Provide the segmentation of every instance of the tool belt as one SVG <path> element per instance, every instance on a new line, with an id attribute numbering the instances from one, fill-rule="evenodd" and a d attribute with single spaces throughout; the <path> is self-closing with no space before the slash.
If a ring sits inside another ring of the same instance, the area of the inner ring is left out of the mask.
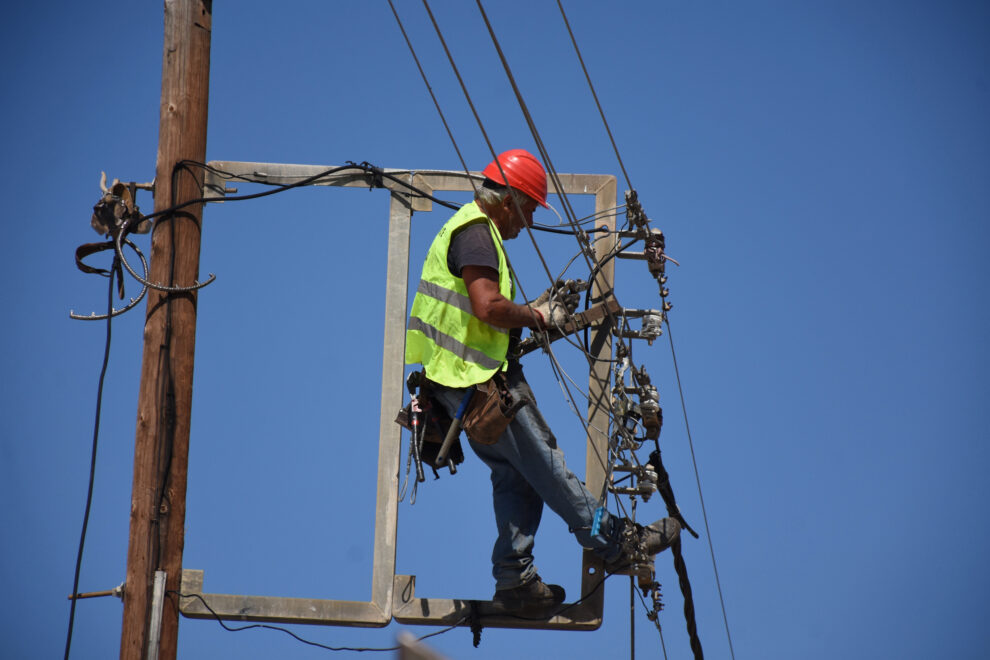
<path id="1" fill-rule="evenodd" d="M 440 403 L 434 400 L 428 381 L 424 378 L 416 397 L 420 417 L 423 428 L 421 438 L 422 442 L 419 449 L 422 462 L 432 467 L 452 421 Z M 394 421 L 405 429 L 412 431 L 411 416 L 412 401 L 400 409 Z M 459 442 L 455 441 L 450 449 L 449 457 L 456 466 L 464 461 L 464 454 Z"/>
<path id="2" fill-rule="evenodd" d="M 464 415 L 462 426 L 470 439 L 475 442 L 487 445 L 495 444 L 519 410 L 528 403 L 528 399 L 514 397 L 510 391 L 503 372 L 496 372 L 489 380 L 475 386 L 475 391 Z"/>

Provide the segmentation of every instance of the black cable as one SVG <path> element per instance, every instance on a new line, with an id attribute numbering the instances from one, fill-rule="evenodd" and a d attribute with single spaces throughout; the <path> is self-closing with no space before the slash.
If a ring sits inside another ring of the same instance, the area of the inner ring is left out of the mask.
<path id="1" fill-rule="evenodd" d="M 95 416 L 90 468 L 87 496 L 84 517 L 75 567 L 69 618 L 64 655 L 65 660 L 69 658 L 78 590 L 85 540 L 91 508 L 94 485 L 99 431 L 101 414 L 103 389 L 108 365 L 111 342 L 111 327 L 113 307 L 114 280 L 119 264 L 116 256 L 108 274 L 109 282 L 107 326 L 104 355 L 99 380 Z"/>
<path id="2" fill-rule="evenodd" d="M 600 260 L 591 271 L 589 275 L 588 282 L 593 283 L 604 266 L 611 260 L 641 239 L 635 238 L 623 246 L 618 245 Z M 584 338 L 584 349 L 586 353 L 590 355 L 589 334 L 589 328 L 585 328 L 583 332 Z M 592 286 L 589 286 L 585 293 L 585 309 L 590 308 Z M 610 296 L 614 297 L 614 286 L 613 289 L 601 292 L 600 300 L 603 300 Z M 610 323 L 614 323 L 615 319 L 613 314 L 609 314 L 608 318 Z M 631 353 L 631 345 L 629 349 Z"/>
<path id="3" fill-rule="evenodd" d="M 173 187 L 176 175 L 183 170 L 191 172 L 189 166 L 195 166 L 215 173 L 225 178 L 266 185 L 276 185 L 274 189 L 246 195 L 202 198 L 193 199 L 179 204 L 172 203 L 170 207 L 138 218 L 125 221 L 121 230 L 121 238 L 125 237 L 131 230 L 142 222 L 157 218 L 169 216 L 188 206 L 213 202 L 250 200 L 275 194 L 299 187 L 314 184 L 322 178 L 347 169 L 356 169 L 375 177 L 370 187 L 383 187 L 381 180 L 386 178 L 402 185 L 411 191 L 410 195 L 428 199 L 442 206 L 455 210 L 459 209 L 460 205 L 439 198 L 365 161 L 359 164 L 348 161 L 347 165 L 328 169 L 290 184 L 275 184 L 224 171 L 201 162 L 189 160 L 178 161 L 172 172 Z M 184 293 L 196 290 L 209 284 L 215 279 L 212 274 L 207 282 L 189 287 L 165 287 L 147 282 L 136 275 L 125 260 L 124 264 L 131 275 L 145 286 L 172 293 Z"/>
<path id="4" fill-rule="evenodd" d="M 188 160 L 184 160 L 176 165 L 193 165 L 220 175 L 226 178 L 252 183 L 278 186 L 277 189 L 254 194 L 238 196 L 226 196 L 222 198 L 203 198 L 195 201 L 205 202 L 226 201 L 241 201 L 266 196 L 294 188 L 313 184 L 323 178 L 346 169 L 356 169 L 379 178 L 385 178 L 401 185 L 414 192 L 416 196 L 424 198 L 452 210 L 458 210 L 460 205 L 449 201 L 440 199 L 393 174 L 365 161 L 358 163 L 347 161 L 346 165 L 332 168 L 289 184 L 275 184 L 224 171 L 204 163 Z M 381 188 L 381 183 L 371 186 Z"/>
<path id="5" fill-rule="evenodd" d="M 703 660 L 703 651 L 697 629 L 692 591 L 681 549 L 681 540 L 678 536 L 670 547 L 674 562 L 675 570 L 678 577 L 680 588 L 682 592 L 684 614 L 691 647 L 695 660 Z M 730 640 L 730 651 L 731 649 L 731 638 Z"/>
<path id="6" fill-rule="evenodd" d="M 417 188 L 411 184 L 389 173 L 382 172 L 380 175 L 398 183 L 415 192 L 416 196 L 428 199 L 433 202 L 452 210 L 456 211 L 460 209 L 461 205 L 438 198 Z"/>
<path id="7" fill-rule="evenodd" d="M 157 217 L 171 214 L 183 208 L 196 204 L 223 201 L 240 201 L 259 198 L 285 191 L 290 189 L 307 185 L 321 178 L 345 169 L 363 169 L 356 166 L 339 166 L 290 184 L 281 184 L 275 189 L 247 195 L 205 198 L 196 198 L 144 216 L 132 224 L 136 226 L 139 222 L 152 219 Z M 194 165 L 206 169 L 213 169 L 203 163 L 189 160 L 183 160 L 176 164 L 173 172 L 187 165 Z M 255 181 L 255 183 L 265 183 Z"/>
<path id="8" fill-rule="evenodd" d="M 580 231 L 564 229 L 535 224 L 533 224 L 530 228 L 537 231 L 541 231 L 551 233 L 567 235 L 577 235 Z M 606 227 L 601 227 L 585 230 L 582 232 L 588 234 L 597 233 L 608 233 L 611 231 Z"/>
<path id="9" fill-rule="evenodd" d="M 305 644 L 331 651 L 376 652 L 384 652 L 400 650 L 400 646 L 384 648 L 352 647 L 333 647 L 302 638 L 287 628 L 265 624 L 253 624 L 237 627 L 229 627 L 223 620 L 209 605 L 200 593 L 186 594 L 171 590 L 166 593 L 183 598 L 197 598 L 209 612 L 213 615 L 223 628 L 229 632 L 238 632 L 256 628 L 274 630 L 282 632 Z M 417 642 L 446 633 L 467 621 L 468 617 L 464 617 L 456 623 L 443 629 L 418 637 Z"/>
<path id="10" fill-rule="evenodd" d="M 225 201 L 241 201 L 259 198 L 275 194 L 299 187 L 310 185 L 324 177 L 349 169 L 354 169 L 368 173 L 382 176 L 398 182 L 432 201 L 450 208 L 458 208 L 453 203 L 438 199 L 388 173 L 383 172 L 378 168 L 366 163 L 356 164 L 352 162 L 347 165 L 331 168 L 295 182 L 287 184 L 271 184 L 267 182 L 254 180 L 217 169 L 201 162 L 189 160 L 181 160 L 176 165 L 175 170 L 191 165 L 233 178 L 253 183 L 276 185 L 274 189 L 246 195 L 202 198 L 193 199 L 141 217 L 138 221 L 130 223 L 135 226 L 140 222 L 171 214 L 181 209 L 195 204 Z"/>

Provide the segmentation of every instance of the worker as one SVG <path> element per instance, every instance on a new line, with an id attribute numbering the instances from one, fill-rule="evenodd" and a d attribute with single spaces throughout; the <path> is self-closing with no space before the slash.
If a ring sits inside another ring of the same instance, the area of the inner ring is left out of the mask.
<path id="1" fill-rule="evenodd" d="M 453 418 L 471 387 L 481 389 L 494 380 L 516 401 L 525 402 L 498 437 L 479 443 L 467 428 L 471 449 L 490 468 L 497 536 L 491 557 L 496 585 L 493 601 L 508 611 L 547 611 L 566 599 L 563 587 L 542 583 L 533 559 L 534 540 L 545 504 L 563 519 L 580 544 L 602 558 L 609 573 L 630 565 L 636 556 L 652 556 L 669 547 L 679 535 L 680 524 L 668 517 L 645 527 L 603 511 L 596 535 L 591 535 L 598 501 L 566 466 L 562 452 L 538 408 L 518 360 L 507 358 L 511 341 L 518 341 L 522 328 L 546 329 L 563 323 L 576 306 L 580 296 L 550 288 L 530 304 L 514 303 L 515 286 L 502 244 L 530 226 L 537 206 L 547 207 L 547 179 L 541 163 L 529 152 L 518 148 L 502 153 L 483 170 L 484 180 L 471 203 L 464 205 L 439 231 L 428 252 L 410 316 L 406 338 L 406 364 L 422 364 L 434 397 Z"/>

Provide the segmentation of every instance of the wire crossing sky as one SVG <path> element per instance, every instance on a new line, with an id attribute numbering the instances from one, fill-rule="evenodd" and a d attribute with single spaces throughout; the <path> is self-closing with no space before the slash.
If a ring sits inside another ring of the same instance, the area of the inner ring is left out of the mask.
<path id="1" fill-rule="evenodd" d="M 985 560 L 988 449 L 985 406 L 990 358 L 980 335 L 988 320 L 985 246 L 990 213 L 989 8 L 974 2 L 769 2 L 690 5 L 667 2 L 561 2 L 588 73 L 585 77 L 557 2 L 483 3 L 542 142 L 558 172 L 617 175 L 621 205 L 625 179 L 586 78 L 590 78 L 643 209 L 665 236 L 676 353 L 736 658 L 984 658 L 990 654 Z M 200 280 L 217 275 L 199 294 L 184 566 L 204 570 L 206 592 L 369 600 L 389 196 L 382 190 L 308 188 L 205 208 Z M 94 413 L 107 327 L 68 318 L 107 310 L 107 281 L 75 269 L 74 248 L 98 239 L 89 227 L 102 171 L 124 181 L 151 182 L 157 150 L 163 7 L 109 2 L 11 5 L 3 25 L 3 183 L 12 233 L 0 264 L 8 286 L 0 425 L 3 575 L 11 595 L 3 603 L 0 656 L 53 657 L 62 652 L 88 480 Z M 492 158 L 421 2 L 393 3 L 465 160 L 459 160 L 388 3 L 250 2 L 214 7 L 207 159 L 440 170 L 481 169 Z M 490 554 L 494 533 L 487 469 L 470 454 L 455 475 L 420 484 L 415 505 L 400 503 L 396 572 L 416 575 L 418 596 L 491 598 Z M 80 591 L 111 590 L 124 580 L 144 303 L 114 319 Z M 430 5 L 494 148 L 538 150 L 475 3 L 431 0 Z M 426 640 L 446 657 L 625 657 L 630 653 L 628 581 L 609 579 L 603 628 L 579 633 L 485 629 L 478 649 L 465 627 Z M 664 409 L 663 457 L 685 518 L 700 532 L 703 523 L 672 357 L 665 339 L 634 346 L 634 365 L 647 365 Z M 346 657 L 265 628 L 228 633 L 214 620 L 181 621 L 180 658 Z M 704 535 L 682 540 L 705 657 L 731 657 Z M 546 359 L 538 352 L 524 358 L 528 378 L 573 470 L 584 474 L 584 433 Z M 107 658 L 119 653 L 121 601 L 107 596 L 76 603 L 72 658 Z M 541 576 L 579 594 L 580 550 L 556 515 L 546 514 L 535 550 Z M 691 657 L 676 575 L 667 552 L 656 561 L 665 607 L 660 618 L 667 657 Z M 393 625 L 380 630 L 291 626 L 297 636 L 330 647 L 392 647 L 402 628 L 419 637 L 436 629 Z M 641 262 L 616 260 L 618 294 L 625 306 L 658 307 L 657 287 Z M 413 218 L 410 276 L 415 278 L 433 235 L 452 212 L 436 205 Z M 539 293 L 547 278 L 532 245 L 521 239 L 505 246 L 527 292 Z M 538 246 L 554 276 L 576 257 L 573 236 L 539 233 Z M 657 630 L 636 603 L 636 656 L 662 656 Z M 554 349 L 564 372 L 581 384 L 588 367 L 578 348 L 558 341 Z M 656 497 L 636 509 L 641 521 L 663 516 L 663 504 Z M 575 219 L 594 214 L 588 199 L 574 198 Z M 238 196 L 261 193 L 261 185 L 237 182 Z M 588 277 L 579 256 L 564 276 Z M 143 212 L 153 209 L 150 192 L 137 192 Z M 557 226 L 554 213 L 539 212 L 535 221 Z M 87 259 L 108 269 L 111 251 Z M 141 288 L 127 276 L 125 302 Z M 147 254 L 148 237 L 131 236 Z"/>

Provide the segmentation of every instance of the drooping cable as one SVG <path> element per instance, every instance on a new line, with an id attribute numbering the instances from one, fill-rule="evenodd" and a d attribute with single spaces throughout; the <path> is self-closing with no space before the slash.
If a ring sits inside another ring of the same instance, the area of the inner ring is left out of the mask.
<path id="1" fill-rule="evenodd" d="M 439 199 L 394 175 L 366 162 L 360 163 L 349 162 L 343 166 L 334 167 L 287 184 L 273 184 L 269 182 L 227 172 L 198 161 L 184 160 L 179 162 L 173 170 L 173 175 L 192 166 L 217 174 L 228 179 L 275 186 L 272 189 L 250 194 L 236 196 L 214 197 L 192 199 L 145 216 L 125 221 L 115 238 L 116 251 L 121 263 L 131 276 L 146 287 L 170 293 L 184 293 L 202 288 L 215 281 L 215 275 L 210 274 L 207 281 L 189 286 L 168 286 L 148 281 L 146 277 L 139 276 L 123 255 L 121 241 L 131 245 L 125 238 L 131 226 L 136 226 L 140 222 L 172 214 L 188 206 L 205 203 L 225 201 L 243 201 L 261 198 L 301 187 L 318 184 L 321 180 L 345 170 L 357 170 L 398 183 L 416 194 L 455 211 L 459 206 L 448 201 Z M 132 303 L 127 309 L 131 308 L 137 303 Z"/>
<path id="2" fill-rule="evenodd" d="M 229 632 L 239 632 L 254 629 L 266 629 L 282 632 L 304 644 L 330 651 L 375 652 L 389 652 L 399 650 L 403 647 L 397 646 L 381 648 L 357 647 L 334 647 L 302 638 L 287 628 L 265 624 L 251 624 L 243 626 L 233 627 L 227 625 L 217 612 L 213 610 L 202 595 L 197 593 L 185 594 L 174 591 L 166 592 L 170 597 L 174 595 L 180 598 L 194 598 L 200 601 L 219 623 L 223 629 Z M 465 623 L 469 617 L 464 617 L 452 625 L 417 638 L 420 641 L 446 633 Z"/>
<path id="3" fill-rule="evenodd" d="M 667 332 L 680 399 L 685 425 L 696 481 L 711 558 L 729 647 L 730 655 L 734 659 L 734 652 L 729 624 L 727 617 L 722 588 L 720 582 L 715 553 L 702 491 L 699 472 L 690 429 L 684 394 L 674 347 L 671 328 L 669 320 L 665 314 L 664 321 L 667 326 Z"/>
<path id="4" fill-rule="evenodd" d="M 116 256 L 113 265 L 109 271 L 108 311 L 106 321 L 106 334 L 104 354 L 98 384 L 89 478 L 84 516 L 75 566 L 69 619 L 64 652 L 65 660 L 69 658 L 74 622 L 82 560 L 93 494 L 102 403 L 103 389 L 109 360 L 111 341 L 111 331 L 113 312 L 113 300 L 115 273 L 119 270 Z"/>

